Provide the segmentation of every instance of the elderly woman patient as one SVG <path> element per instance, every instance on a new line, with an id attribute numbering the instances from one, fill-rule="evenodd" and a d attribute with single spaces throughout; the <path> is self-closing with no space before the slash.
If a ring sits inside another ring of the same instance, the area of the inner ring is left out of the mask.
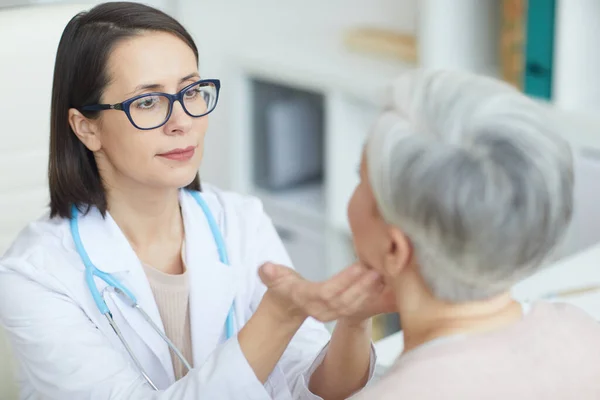
<path id="1" fill-rule="evenodd" d="M 537 272 L 565 232 L 571 216 L 573 176 L 570 148 L 557 134 L 549 111 L 505 84 L 486 78 L 448 71 L 412 71 L 394 82 L 389 108 L 374 125 L 364 151 L 359 183 L 348 208 L 356 251 L 362 263 L 380 273 L 394 293 L 404 332 L 405 350 L 384 378 L 355 399 L 600 399 L 600 325 L 578 309 L 570 305 L 540 302 L 523 305 L 510 298 L 511 285 Z"/>

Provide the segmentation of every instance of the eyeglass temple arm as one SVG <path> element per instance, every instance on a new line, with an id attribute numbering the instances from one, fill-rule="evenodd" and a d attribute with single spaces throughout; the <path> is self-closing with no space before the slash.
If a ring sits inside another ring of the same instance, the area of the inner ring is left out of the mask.
<path id="1" fill-rule="evenodd" d="M 123 110 L 122 102 L 117 104 L 100 104 L 84 106 L 80 108 L 80 110 L 85 111 L 97 111 L 113 109 L 118 110 Z"/>

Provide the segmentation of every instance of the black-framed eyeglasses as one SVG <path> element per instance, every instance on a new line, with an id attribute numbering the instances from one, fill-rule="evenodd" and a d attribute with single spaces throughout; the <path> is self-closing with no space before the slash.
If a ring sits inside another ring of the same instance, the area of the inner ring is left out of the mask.
<path id="1" fill-rule="evenodd" d="M 120 110 L 125 112 L 132 125 L 141 130 L 150 130 L 163 126 L 171 116 L 174 102 L 179 101 L 183 109 L 189 116 L 197 118 L 207 115 L 215 109 L 218 100 L 220 88 L 220 79 L 203 79 L 187 86 L 177 93 L 173 94 L 158 92 L 147 93 L 130 98 L 120 103 L 88 105 L 79 108 L 80 111 Z"/>

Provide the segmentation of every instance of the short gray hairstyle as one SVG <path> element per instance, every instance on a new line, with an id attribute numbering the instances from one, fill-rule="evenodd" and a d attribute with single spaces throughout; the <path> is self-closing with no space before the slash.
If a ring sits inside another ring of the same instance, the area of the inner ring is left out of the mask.
<path id="1" fill-rule="evenodd" d="M 435 297 L 452 302 L 473 301 L 492 297 L 508 290 L 518 281 L 532 274 L 539 268 L 565 235 L 571 218 L 573 198 L 573 163 L 570 145 L 557 132 L 550 109 L 524 95 L 511 86 L 498 80 L 456 71 L 412 70 L 392 83 L 388 107 L 375 124 L 366 144 L 366 158 L 370 181 L 380 211 L 386 222 L 400 228 L 411 239 L 422 277 Z"/>

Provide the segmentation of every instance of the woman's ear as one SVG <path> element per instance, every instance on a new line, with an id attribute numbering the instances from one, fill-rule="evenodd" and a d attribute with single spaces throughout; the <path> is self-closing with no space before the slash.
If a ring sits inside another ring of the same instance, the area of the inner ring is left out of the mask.
<path id="1" fill-rule="evenodd" d="M 101 149 L 101 143 L 97 134 L 97 125 L 82 114 L 78 110 L 71 108 L 69 111 L 69 123 L 74 133 L 79 139 L 90 151 L 94 152 Z"/>
<path id="2" fill-rule="evenodd" d="M 404 268 L 410 264 L 412 257 L 413 249 L 412 244 L 407 236 L 399 229 L 393 226 L 389 226 L 387 234 L 388 234 L 389 245 L 385 256 L 384 267 L 389 277 L 396 278 L 404 269 Z"/>

